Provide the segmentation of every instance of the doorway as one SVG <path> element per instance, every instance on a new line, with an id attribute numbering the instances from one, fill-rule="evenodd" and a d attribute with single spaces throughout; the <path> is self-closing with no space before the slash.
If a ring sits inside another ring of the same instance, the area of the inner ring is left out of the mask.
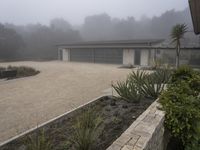
<path id="1" fill-rule="evenodd" d="M 140 64 L 141 60 L 141 50 L 135 50 L 134 61 L 134 65 L 140 65 L 141 63 Z"/>

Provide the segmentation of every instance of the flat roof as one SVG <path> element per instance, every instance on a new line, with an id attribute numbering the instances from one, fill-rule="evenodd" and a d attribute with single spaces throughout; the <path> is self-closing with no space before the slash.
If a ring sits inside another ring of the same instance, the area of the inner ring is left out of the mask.
<path id="1" fill-rule="evenodd" d="M 85 42 L 81 41 L 82 42 L 76 42 L 64 44 L 60 44 L 56 45 L 58 48 L 75 49 L 100 48 L 106 48 L 113 49 L 117 48 L 122 49 L 132 49 L 130 48 L 139 49 L 157 49 L 166 50 L 164 49 L 170 50 L 174 50 L 175 48 L 175 46 L 171 44 L 171 41 L 169 40 L 157 39 L 144 39 L 140 40 L 129 40 L 111 41 L 89 41 Z M 197 45 L 193 43 L 188 43 L 182 40 L 181 49 L 189 50 L 190 49 L 200 50 L 200 46 L 198 43 Z"/>
<path id="2" fill-rule="evenodd" d="M 126 40 L 110 41 L 92 41 L 80 42 L 68 43 L 64 44 L 60 44 L 56 45 L 57 47 L 70 48 L 120 48 L 143 47 L 151 47 L 157 44 L 159 44 L 165 40 L 162 39 L 143 39 L 139 40 Z"/>

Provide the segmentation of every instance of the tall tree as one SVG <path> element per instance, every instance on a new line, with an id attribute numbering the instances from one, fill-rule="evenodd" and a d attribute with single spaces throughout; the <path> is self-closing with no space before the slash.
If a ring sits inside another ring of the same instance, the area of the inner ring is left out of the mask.
<path id="1" fill-rule="evenodd" d="M 14 29 L 6 28 L 4 25 L 0 24 L 0 59 L 5 60 L 12 59 L 16 59 L 18 57 L 19 53 L 19 49 L 24 46 L 24 43 L 21 36 L 17 33 Z"/>
<path id="2" fill-rule="evenodd" d="M 187 31 L 187 25 L 185 24 L 179 24 L 175 25 L 172 29 L 171 34 L 172 42 L 176 44 L 176 68 L 180 67 L 179 66 L 180 53 L 181 49 L 181 40 L 184 36 L 184 35 Z"/>

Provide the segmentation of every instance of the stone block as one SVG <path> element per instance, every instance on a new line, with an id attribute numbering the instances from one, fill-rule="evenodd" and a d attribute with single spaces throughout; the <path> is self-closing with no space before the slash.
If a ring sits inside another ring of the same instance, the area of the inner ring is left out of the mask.
<path id="1" fill-rule="evenodd" d="M 114 150 L 118 150 L 120 146 L 120 150 L 163 150 L 164 122 L 165 113 L 157 108 L 161 105 L 159 103 L 155 102 L 143 113 L 143 114 L 139 116 L 135 122 L 117 139 L 110 148 L 114 148 L 116 149 Z M 115 149 L 106 149 L 109 150 L 113 150 Z"/>

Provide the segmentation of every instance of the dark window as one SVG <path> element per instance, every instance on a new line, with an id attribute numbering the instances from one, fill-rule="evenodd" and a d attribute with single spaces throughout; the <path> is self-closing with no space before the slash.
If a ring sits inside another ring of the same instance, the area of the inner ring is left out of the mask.
<path id="1" fill-rule="evenodd" d="M 160 50 L 156 50 L 157 54 L 160 54 L 162 52 Z"/>
<path id="2" fill-rule="evenodd" d="M 141 51 L 139 50 L 135 50 L 134 64 L 136 65 L 140 65 L 141 57 Z"/>

